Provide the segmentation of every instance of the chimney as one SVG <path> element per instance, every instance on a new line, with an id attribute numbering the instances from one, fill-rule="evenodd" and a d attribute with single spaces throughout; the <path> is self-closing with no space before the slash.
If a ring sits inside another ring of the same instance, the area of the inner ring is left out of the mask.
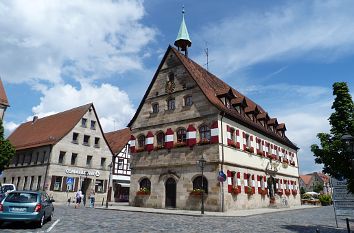
<path id="1" fill-rule="evenodd" d="M 38 116 L 34 116 L 32 122 L 33 125 L 38 119 Z"/>

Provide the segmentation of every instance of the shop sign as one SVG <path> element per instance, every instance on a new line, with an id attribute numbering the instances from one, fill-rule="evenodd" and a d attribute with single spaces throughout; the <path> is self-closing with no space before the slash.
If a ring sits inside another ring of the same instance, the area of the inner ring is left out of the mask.
<path id="1" fill-rule="evenodd" d="M 88 175 L 86 176 L 94 176 L 98 177 L 100 176 L 100 172 L 96 170 L 97 171 L 88 171 L 82 170 L 70 169 L 66 169 L 65 172 L 67 174 L 75 174 L 84 176 Z"/>

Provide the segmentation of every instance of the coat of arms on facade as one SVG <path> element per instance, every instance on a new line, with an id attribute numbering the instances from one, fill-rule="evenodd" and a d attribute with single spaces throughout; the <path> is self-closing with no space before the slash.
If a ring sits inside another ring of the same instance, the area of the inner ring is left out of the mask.
<path id="1" fill-rule="evenodd" d="M 169 94 L 173 92 L 175 89 L 175 83 L 172 81 L 170 80 L 166 82 L 165 89 L 166 93 L 170 93 Z"/>

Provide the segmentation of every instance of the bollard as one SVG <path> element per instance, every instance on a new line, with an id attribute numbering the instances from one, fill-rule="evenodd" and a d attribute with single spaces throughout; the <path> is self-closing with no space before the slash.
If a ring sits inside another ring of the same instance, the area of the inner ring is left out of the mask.
<path id="1" fill-rule="evenodd" d="M 104 197 L 102 200 L 102 207 L 104 204 Z"/>
<path id="2" fill-rule="evenodd" d="M 317 227 L 316 232 L 316 233 L 320 233 L 320 231 Z"/>
<path id="3" fill-rule="evenodd" d="M 349 220 L 350 219 L 346 218 L 347 230 L 348 233 L 350 233 L 350 229 Z"/>

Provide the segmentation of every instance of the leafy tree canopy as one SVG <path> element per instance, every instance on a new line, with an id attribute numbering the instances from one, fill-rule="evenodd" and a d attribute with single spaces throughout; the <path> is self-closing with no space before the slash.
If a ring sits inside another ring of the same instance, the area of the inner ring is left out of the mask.
<path id="1" fill-rule="evenodd" d="M 6 166 L 8 165 L 12 158 L 15 154 L 15 150 L 14 148 L 9 141 L 4 139 L 4 130 L 2 121 L 0 118 L 0 171 L 3 171 Z"/>
<path id="2" fill-rule="evenodd" d="M 315 144 L 311 146 L 311 150 L 316 158 L 315 159 L 316 163 L 324 165 L 323 172 L 337 178 L 345 177 L 348 181 L 348 190 L 354 194 L 354 173 L 352 160 L 354 156 L 345 143 L 340 138 L 345 134 L 350 134 L 354 136 L 354 106 L 352 98 L 349 92 L 348 84 L 344 82 L 337 82 L 333 84 L 333 94 L 335 97 L 332 107 L 334 111 L 329 118 L 329 122 L 331 127 L 330 133 L 318 133 L 317 136 L 320 141 L 320 145 Z"/>

